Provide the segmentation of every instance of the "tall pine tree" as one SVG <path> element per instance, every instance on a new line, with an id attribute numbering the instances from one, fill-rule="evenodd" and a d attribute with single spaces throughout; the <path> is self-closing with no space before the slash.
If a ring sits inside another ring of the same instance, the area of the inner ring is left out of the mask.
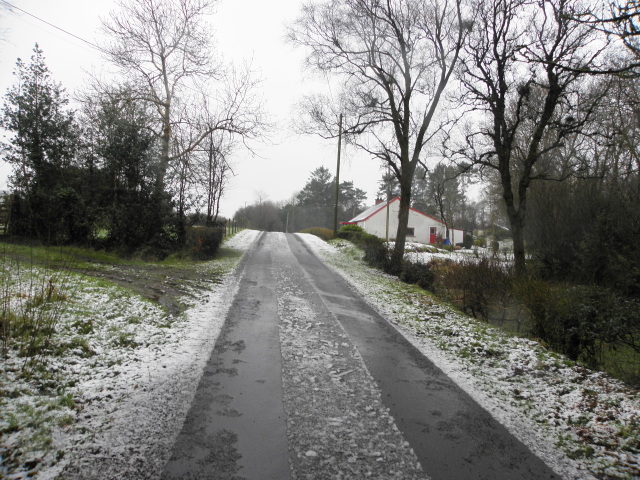
<path id="1" fill-rule="evenodd" d="M 15 73 L 16 83 L 7 91 L 2 111 L 1 126 L 10 133 L 9 141 L 4 144 L 4 159 L 13 166 L 12 186 L 18 198 L 12 217 L 12 231 L 18 234 L 36 236 L 48 243 L 59 240 L 58 235 L 66 237 L 75 233 L 79 215 L 77 195 L 65 182 L 65 173 L 71 165 L 77 149 L 78 135 L 73 112 L 67 108 L 68 99 L 62 86 L 52 80 L 41 49 L 36 43 L 30 64 L 25 64 L 21 59 L 17 60 Z"/>

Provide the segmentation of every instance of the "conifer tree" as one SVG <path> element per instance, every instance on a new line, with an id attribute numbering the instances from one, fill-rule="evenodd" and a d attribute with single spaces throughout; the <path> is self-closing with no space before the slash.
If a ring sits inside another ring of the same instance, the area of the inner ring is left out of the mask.
<path id="1" fill-rule="evenodd" d="M 21 211 L 14 213 L 14 233 L 38 236 L 42 241 L 53 242 L 60 228 L 64 216 L 68 224 L 70 211 L 59 211 L 62 198 L 76 197 L 65 182 L 65 172 L 72 164 L 78 145 L 78 130 L 74 122 L 74 112 L 67 108 L 68 98 L 61 84 L 54 82 L 46 65 L 43 52 L 36 43 L 29 65 L 17 59 L 15 72 L 16 82 L 7 92 L 2 110 L 1 126 L 10 133 L 8 141 L 4 142 L 4 160 L 13 166 L 12 186 L 21 198 Z"/>

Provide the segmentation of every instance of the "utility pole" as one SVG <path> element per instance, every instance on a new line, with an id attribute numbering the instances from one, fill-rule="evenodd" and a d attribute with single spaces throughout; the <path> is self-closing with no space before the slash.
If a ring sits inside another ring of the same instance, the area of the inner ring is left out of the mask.
<path id="1" fill-rule="evenodd" d="M 343 115 L 340 112 L 339 119 L 339 129 L 338 144 L 337 163 L 336 178 L 335 176 L 336 186 L 335 194 L 334 217 L 334 227 L 333 236 L 337 238 L 338 222 L 338 213 L 339 191 L 339 178 L 340 172 L 341 150 L 342 124 Z"/>
<path id="2" fill-rule="evenodd" d="M 390 167 L 391 166 L 387 165 L 387 194 L 386 217 L 386 238 L 387 244 L 389 241 L 389 217 L 390 213 L 389 210 L 389 206 L 391 198 L 391 176 Z"/>

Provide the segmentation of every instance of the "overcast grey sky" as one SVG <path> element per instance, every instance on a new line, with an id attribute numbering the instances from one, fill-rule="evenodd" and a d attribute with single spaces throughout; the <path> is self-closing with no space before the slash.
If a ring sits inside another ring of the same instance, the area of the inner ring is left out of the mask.
<path id="1" fill-rule="evenodd" d="M 312 91 L 317 80 L 302 71 L 303 52 L 287 44 L 284 39 L 285 25 L 299 15 L 302 0 L 280 0 L 269 2 L 262 0 L 220 0 L 212 20 L 217 49 L 226 59 L 238 62 L 249 58 L 264 80 L 262 87 L 269 118 L 279 126 L 265 141 L 251 144 L 258 156 L 252 156 L 247 150 L 237 149 L 234 155 L 235 173 L 221 206 L 221 214 L 231 216 L 239 208 L 256 200 L 258 195 L 275 201 L 286 200 L 303 187 L 311 171 L 323 165 L 335 174 L 337 142 L 308 136 L 299 136 L 292 131 L 291 126 L 294 105 L 304 93 Z M 101 71 L 101 57 L 95 49 L 83 42 L 25 14 L 0 11 L 0 92 L 4 95 L 14 80 L 12 74 L 18 56 L 28 62 L 36 41 L 43 51 L 53 78 L 63 84 L 71 94 L 83 85 L 89 71 Z M 107 15 L 114 6 L 113 0 L 9 0 L 16 6 L 78 37 L 94 43 L 98 40 L 99 17 Z M 368 193 L 368 204 L 373 203 L 381 172 L 379 163 L 351 149 L 342 153 L 341 181 L 349 180 Z M 0 165 L 0 189 L 6 187 L 7 165 Z"/>

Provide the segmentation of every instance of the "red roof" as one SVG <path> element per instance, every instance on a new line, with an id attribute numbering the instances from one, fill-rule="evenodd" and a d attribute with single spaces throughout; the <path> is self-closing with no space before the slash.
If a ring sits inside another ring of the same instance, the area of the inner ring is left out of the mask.
<path id="1" fill-rule="evenodd" d="M 373 206 L 364 211 L 357 216 L 352 219 L 345 224 L 352 224 L 366 221 L 392 203 L 401 199 L 399 197 L 395 197 L 388 202 L 384 202 Z M 443 221 L 433 216 L 424 213 L 414 208 L 410 208 L 410 210 L 416 213 L 424 216 L 434 220 L 444 225 Z"/>

